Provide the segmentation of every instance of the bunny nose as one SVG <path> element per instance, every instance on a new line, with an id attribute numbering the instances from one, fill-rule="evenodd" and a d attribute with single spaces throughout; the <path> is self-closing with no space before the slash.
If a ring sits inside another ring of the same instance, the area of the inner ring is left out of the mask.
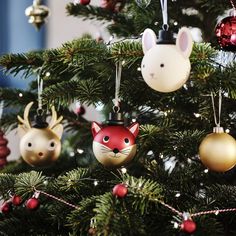
<path id="1" fill-rule="evenodd" d="M 119 149 L 115 148 L 114 147 L 113 151 L 115 154 L 119 153 Z"/>
<path id="2" fill-rule="evenodd" d="M 150 76 L 153 77 L 154 75 L 154 73 L 150 73 Z"/>

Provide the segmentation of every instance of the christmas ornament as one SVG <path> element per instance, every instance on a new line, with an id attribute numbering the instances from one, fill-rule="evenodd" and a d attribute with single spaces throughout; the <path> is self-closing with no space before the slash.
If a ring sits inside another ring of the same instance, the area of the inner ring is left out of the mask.
<path id="1" fill-rule="evenodd" d="M 4 132 L 0 129 L 0 168 L 3 168 L 7 163 L 7 159 L 6 159 L 7 157 L 10 153 L 10 149 L 7 147 L 8 141 L 4 136 Z M 2 100 L 0 103 L 0 125 L 1 123 L 2 115 L 3 113 L 4 103 Z"/>
<path id="2" fill-rule="evenodd" d="M 222 19 L 216 26 L 215 29 L 215 34 L 217 38 L 217 40 L 219 44 L 223 50 L 235 51 L 236 49 L 236 18 L 235 14 L 236 12 L 234 8 L 230 13 L 230 16 L 227 17 Z"/>
<path id="3" fill-rule="evenodd" d="M 135 138 L 137 137 L 139 130 L 139 124 L 136 122 L 131 125 L 132 126 L 126 127 L 124 126 L 124 122 L 122 118 L 122 114 L 119 113 L 120 107 L 120 101 L 119 94 L 121 78 L 122 63 L 118 62 L 116 65 L 116 72 L 115 93 L 115 97 L 113 100 L 114 105 L 113 112 L 109 114 L 109 119 L 106 125 L 102 126 L 95 122 L 92 123 L 93 145 L 93 151 L 95 156 L 98 161 L 106 167 L 111 167 L 109 168 L 118 167 L 126 164 L 132 160 L 136 153 L 136 149 Z"/>
<path id="4" fill-rule="evenodd" d="M 204 165 L 208 168 L 213 171 L 222 172 L 229 170 L 235 166 L 236 162 L 236 142 L 234 138 L 228 134 L 224 132 L 223 128 L 221 127 L 215 127 L 215 128 L 212 133 L 206 136 L 203 140 L 200 145 L 199 150 L 200 159 Z"/>
<path id="5" fill-rule="evenodd" d="M 153 30 L 149 29 L 145 30 L 142 37 L 142 46 L 144 54 L 141 65 L 141 72 L 144 79 L 148 86 L 157 91 L 162 92 L 171 92 L 176 90 L 180 88 L 188 79 L 191 67 L 189 57 L 192 50 L 193 42 L 189 28 L 184 27 L 179 30 L 176 41 L 176 44 L 174 43 L 172 33 L 168 30 L 167 19 L 167 2 L 166 0 L 163 9 L 163 30 L 159 30 L 159 38 L 156 44 L 156 36 Z"/>
<path id="6" fill-rule="evenodd" d="M 10 153 L 10 149 L 7 147 L 8 141 L 4 136 L 4 134 L 2 130 L 0 130 L 0 168 L 4 167 L 7 163 L 7 159 L 6 159 L 7 157 Z"/>
<path id="7" fill-rule="evenodd" d="M 26 8 L 25 13 L 26 16 L 30 18 L 29 19 L 28 22 L 34 25 L 38 31 L 45 22 L 47 17 L 49 16 L 50 12 L 49 8 L 47 6 L 41 5 L 41 1 L 39 0 L 34 0 L 33 3 L 33 5 Z"/>
<path id="8" fill-rule="evenodd" d="M 139 125 L 137 122 L 133 123 L 131 126 L 127 127 L 120 125 L 113 124 L 102 126 L 95 122 L 92 122 L 92 133 L 94 138 L 93 145 L 93 151 L 95 156 L 98 161 L 106 167 L 118 167 L 126 164 L 132 160 L 136 153 L 136 148 L 135 139 L 138 135 Z"/>
<path id="9" fill-rule="evenodd" d="M 22 201 L 22 198 L 21 197 L 17 195 L 13 195 L 11 199 L 12 204 L 16 206 L 17 206 L 21 205 Z"/>
<path id="10" fill-rule="evenodd" d="M 12 210 L 12 206 L 11 202 L 7 201 L 8 202 L 4 202 L 1 207 L 1 209 L 2 213 L 7 214 Z"/>
<path id="11" fill-rule="evenodd" d="M 184 220 L 181 225 L 180 227 L 182 231 L 186 232 L 187 233 L 194 233 L 196 229 L 196 223 L 190 219 L 186 219 L 188 220 Z"/>
<path id="12" fill-rule="evenodd" d="M 18 115 L 18 120 L 22 123 L 18 127 L 18 133 L 21 138 L 20 143 L 20 152 L 23 158 L 29 165 L 34 166 L 45 166 L 51 164 L 57 160 L 60 154 L 61 144 L 60 140 L 63 132 L 63 127 L 60 123 L 63 118 L 62 116 L 57 119 L 57 114 L 54 107 L 51 108 L 52 112 L 52 116 L 51 120 L 49 124 L 44 120 L 42 114 L 39 113 L 36 117 L 36 124 L 32 127 L 28 119 L 29 111 L 34 102 L 30 102 L 26 107 L 24 113 L 24 120 Z"/>
<path id="13" fill-rule="evenodd" d="M 122 184 L 118 184 L 116 185 L 115 185 L 112 192 L 114 196 L 116 196 L 120 198 L 122 198 L 126 196 L 128 192 L 128 187 L 127 189 L 126 185 Z"/>
<path id="14" fill-rule="evenodd" d="M 101 0 L 101 5 L 100 3 L 101 8 L 103 8 L 109 10 L 113 12 L 119 12 L 124 8 L 125 4 L 126 1 L 124 0 Z"/>
<path id="15" fill-rule="evenodd" d="M 29 199 L 28 199 L 26 203 L 26 208 L 30 210 L 37 210 L 39 208 L 40 204 L 39 200 L 37 198 L 33 197 Z"/>
<path id="16" fill-rule="evenodd" d="M 83 5 L 88 5 L 90 2 L 90 0 L 80 0 L 80 4 Z"/>
<path id="17" fill-rule="evenodd" d="M 79 103 L 81 102 L 76 102 L 75 107 L 75 111 L 74 109 L 75 115 L 76 113 L 79 117 L 80 116 L 84 115 L 86 111 L 84 106 Z"/>
<path id="18" fill-rule="evenodd" d="M 213 130 L 213 132 L 205 137 L 201 143 L 199 147 L 199 153 L 200 159 L 204 165 L 212 171 L 223 172 L 227 171 L 234 167 L 236 163 L 236 142 L 234 138 L 228 134 L 224 132 L 223 128 L 220 125 L 220 120 L 222 99 L 221 88 L 219 91 L 219 122 L 217 122 L 216 113 L 215 109 L 214 102 L 213 94 L 211 94 L 213 109 L 214 114 L 214 118 L 216 126 Z"/>

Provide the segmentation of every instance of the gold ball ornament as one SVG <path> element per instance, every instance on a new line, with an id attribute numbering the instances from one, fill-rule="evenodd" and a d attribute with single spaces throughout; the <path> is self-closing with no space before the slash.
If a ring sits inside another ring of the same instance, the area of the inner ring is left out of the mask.
<path id="1" fill-rule="evenodd" d="M 34 0 L 33 3 L 33 5 L 26 8 L 25 13 L 26 16 L 30 18 L 29 19 L 28 22 L 34 25 L 38 31 L 45 22 L 47 17 L 49 16 L 50 12 L 49 8 L 46 6 L 40 4 L 41 1 L 39 0 Z"/>
<path id="2" fill-rule="evenodd" d="M 61 144 L 60 140 L 63 132 L 63 127 L 60 123 L 63 118 L 62 116 L 58 118 L 54 107 L 52 107 L 52 115 L 50 123 L 40 123 L 41 127 L 38 125 L 32 128 L 28 118 L 29 111 L 34 102 L 30 102 L 26 107 L 24 113 L 24 119 L 18 116 L 18 120 L 22 123 L 18 127 L 18 133 L 21 138 L 20 143 L 20 152 L 23 159 L 27 163 L 32 166 L 46 166 L 51 164 L 57 160 L 60 154 L 61 148 Z"/>
<path id="3" fill-rule="evenodd" d="M 219 127 L 217 127 L 214 132 L 206 136 L 201 143 L 199 147 L 199 153 L 201 162 L 208 168 L 213 171 L 220 172 L 224 172 L 229 170 L 235 166 L 236 164 L 236 142 L 234 138 L 230 135 L 226 133 L 224 133 L 223 128 Z"/>

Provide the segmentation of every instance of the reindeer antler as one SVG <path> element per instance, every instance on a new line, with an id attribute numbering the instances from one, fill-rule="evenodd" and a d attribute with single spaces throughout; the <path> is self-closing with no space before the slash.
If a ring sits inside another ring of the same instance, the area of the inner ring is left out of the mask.
<path id="1" fill-rule="evenodd" d="M 57 120 L 57 114 L 55 110 L 55 108 L 56 107 L 52 106 L 51 111 L 52 111 L 52 115 L 51 120 L 48 127 L 51 129 L 52 129 L 62 121 L 63 117 L 64 116 L 60 116 Z"/>
<path id="2" fill-rule="evenodd" d="M 17 117 L 18 119 L 26 129 L 31 129 L 31 126 L 28 118 L 29 114 L 29 111 L 33 104 L 33 102 L 30 102 L 30 104 L 29 102 L 25 108 L 24 113 L 24 119 L 23 119 L 18 115 Z"/>

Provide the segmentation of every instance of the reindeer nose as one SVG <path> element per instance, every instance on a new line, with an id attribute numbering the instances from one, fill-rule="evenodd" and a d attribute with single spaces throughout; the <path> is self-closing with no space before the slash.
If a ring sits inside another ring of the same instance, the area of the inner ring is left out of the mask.
<path id="1" fill-rule="evenodd" d="M 38 153 L 39 156 L 43 156 L 43 153 L 41 152 Z"/>
<path id="2" fill-rule="evenodd" d="M 119 149 L 115 148 L 114 147 L 113 151 L 115 154 L 119 153 Z"/>

